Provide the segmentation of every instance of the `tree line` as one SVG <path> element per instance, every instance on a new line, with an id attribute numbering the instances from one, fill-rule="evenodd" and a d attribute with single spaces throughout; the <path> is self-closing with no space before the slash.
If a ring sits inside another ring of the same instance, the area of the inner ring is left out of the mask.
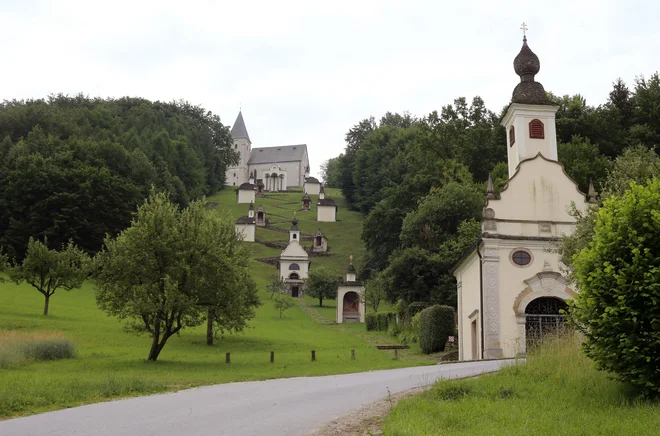
<path id="1" fill-rule="evenodd" d="M 487 109 L 481 97 L 475 97 L 471 102 L 459 97 L 452 104 L 421 118 L 408 114 L 387 114 L 377 121 L 373 116 L 361 121 L 348 130 L 344 153 L 324 165 L 324 179 L 341 189 L 350 207 L 365 214 L 362 237 L 367 250 L 367 258 L 359 272 L 363 279 L 372 279 L 372 287 L 391 301 L 424 302 L 456 306 L 456 290 L 450 270 L 481 232 L 480 223 L 488 176 L 492 175 L 496 189 L 501 189 L 508 179 L 505 132 L 499 122 L 507 108 L 502 109 L 499 114 Z M 559 160 L 583 192 L 587 192 L 590 180 L 602 191 L 618 157 L 633 148 L 637 151 L 618 163 L 619 172 L 644 150 L 651 150 L 660 142 L 660 76 L 656 73 L 649 78 L 638 77 L 631 90 L 620 78 L 614 82 L 606 103 L 599 106 L 589 106 L 582 95 L 548 96 L 559 108 L 556 117 Z"/>
<path id="2" fill-rule="evenodd" d="M 137 207 L 147 197 L 152 186 L 161 191 L 168 192 L 172 201 L 183 207 L 193 200 L 221 189 L 225 182 L 225 169 L 237 160 L 229 131 L 216 116 L 202 108 L 182 101 L 166 103 L 137 98 L 107 99 L 57 95 L 45 99 L 4 101 L 0 106 L 0 243 L 10 256 L 20 260 L 25 256 L 29 238 L 47 241 L 50 248 L 59 248 L 70 240 L 90 255 L 100 250 L 106 234 L 115 235 L 129 226 Z"/>

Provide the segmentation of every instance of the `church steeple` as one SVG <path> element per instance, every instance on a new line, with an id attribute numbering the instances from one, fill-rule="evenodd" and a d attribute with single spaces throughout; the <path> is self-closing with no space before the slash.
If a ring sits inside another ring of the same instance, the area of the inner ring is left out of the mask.
<path id="1" fill-rule="evenodd" d="M 247 139 L 247 141 L 251 143 L 245 124 L 241 110 L 239 113 L 233 126 L 231 130 L 231 135 L 234 140 L 239 139 Z"/>
<path id="2" fill-rule="evenodd" d="M 507 140 L 509 177 L 512 177 L 521 161 L 532 158 L 541 153 L 546 159 L 558 160 L 557 151 L 555 116 L 558 107 L 547 96 L 542 84 L 534 79 L 540 68 L 540 61 L 538 57 L 528 46 L 526 35 L 523 36 L 523 44 L 513 63 L 515 73 L 520 77 L 520 81 L 513 90 L 511 102 L 501 123 L 506 128 Z M 528 27 L 523 23 L 522 30 L 526 31 Z"/>
<path id="3" fill-rule="evenodd" d="M 290 242 L 294 241 L 299 242 L 300 242 L 300 231 L 298 227 L 297 228 L 298 221 L 296 217 L 294 211 L 294 214 L 292 222 L 292 226 L 289 231 L 290 235 Z"/>

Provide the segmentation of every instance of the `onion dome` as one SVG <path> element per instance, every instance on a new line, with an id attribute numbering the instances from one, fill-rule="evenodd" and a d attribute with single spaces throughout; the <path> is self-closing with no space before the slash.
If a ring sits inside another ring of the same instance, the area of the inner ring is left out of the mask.
<path id="1" fill-rule="evenodd" d="M 292 226 L 290 230 L 293 231 L 299 231 L 299 228 L 297 227 L 298 221 L 295 215 L 295 213 L 292 222 Z"/>
<path id="2" fill-rule="evenodd" d="M 356 270 L 353 264 L 352 259 L 353 255 L 349 256 L 349 265 L 347 269 L 347 273 L 352 274 L 356 274 Z"/>
<path id="3" fill-rule="evenodd" d="M 538 56 L 528 47 L 526 36 L 523 39 L 523 45 L 519 53 L 515 58 L 513 63 L 515 72 L 520 76 L 521 81 L 514 89 L 511 102 L 524 104 L 547 105 L 553 104 L 547 97 L 542 84 L 534 80 L 534 76 L 540 71 L 540 61 Z"/>

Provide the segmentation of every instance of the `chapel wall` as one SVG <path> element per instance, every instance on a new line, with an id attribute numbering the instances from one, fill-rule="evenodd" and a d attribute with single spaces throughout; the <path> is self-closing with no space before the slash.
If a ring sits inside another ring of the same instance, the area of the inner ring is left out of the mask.
<path id="1" fill-rule="evenodd" d="M 336 206 L 317 206 L 317 221 L 322 222 L 336 222 Z"/>
<path id="2" fill-rule="evenodd" d="M 254 202 L 256 193 L 254 190 L 239 189 L 238 194 L 237 203 L 242 204 L 249 204 Z"/>
<path id="3" fill-rule="evenodd" d="M 459 299 L 458 298 L 459 346 L 459 360 L 475 360 L 479 358 L 479 351 L 481 347 L 481 310 L 480 261 L 475 249 L 468 261 L 461 266 L 460 275 L 456 277 L 457 281 L 461 284 L 461 289 L 458 293 Z M 477 356 L 472 356 L 472 321 L 469 317 L 476 310 L 480 312 L 476 315 L 477 325 Z"/>

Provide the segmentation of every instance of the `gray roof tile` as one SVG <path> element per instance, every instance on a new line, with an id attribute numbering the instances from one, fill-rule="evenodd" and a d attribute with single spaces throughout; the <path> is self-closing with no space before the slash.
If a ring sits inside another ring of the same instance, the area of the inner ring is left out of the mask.
<path id="1" fill-rule="evenodd" d="M 248 164 L 258 164 L 276 162 L 283 162 L 302 161 L 307 149 L 306 144 L 297 144 L 299 145 L 294 145 L 271 147 L 253 148 L 251 154 Z"/>
<path id="2" fill-rule="evenodd" d="M 231 130 L 231 135 L 233 139 L 240 139 L 244 138 L 251 142 L 244 121 L 241 110 L 237 117 L 237 118 Z"/>

